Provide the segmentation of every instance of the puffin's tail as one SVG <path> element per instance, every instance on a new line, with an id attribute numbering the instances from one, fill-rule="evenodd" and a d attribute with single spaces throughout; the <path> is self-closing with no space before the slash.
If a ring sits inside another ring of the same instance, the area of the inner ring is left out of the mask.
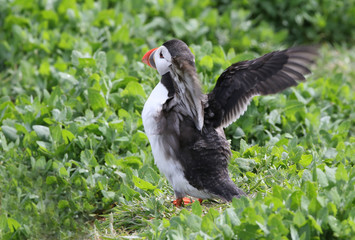
<path id="1" fill-rule="evenodd" d="M 247 196 L 247 194 L 242 190 L 236 186 L 234 182 L 230 179 L 227 180 L 215 185 L 214 190 L 214 194 L 227 201 L 232 201 L 233 197 L 240 198 L 243 196 Z"/>
<path id="2" fill-rule="evenodd" d="M 232 182 L 230 185 L 230 190 L 224 195 L 224 199 L 228 201 L 232 201 L 233 197 L 240 198 L 243 196 L 247 196 L 247 195 L 244 191 L 239 188 Z"/>

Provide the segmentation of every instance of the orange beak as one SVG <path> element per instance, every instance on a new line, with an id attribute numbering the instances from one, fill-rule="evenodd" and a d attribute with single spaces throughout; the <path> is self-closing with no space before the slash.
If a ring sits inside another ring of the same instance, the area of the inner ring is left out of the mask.
<path id="1" fill-rule="evenodd" d="M 152 66 L 151 61 L 155 62 L 154 61 L 154 59 L 152 58 L 154 51 L 158 48 L 154 48 L 150 50 L 143 56 L 142 61 L 142 62 L 155 69 L 155 65 L 153 62 L 154 66 Z"/>

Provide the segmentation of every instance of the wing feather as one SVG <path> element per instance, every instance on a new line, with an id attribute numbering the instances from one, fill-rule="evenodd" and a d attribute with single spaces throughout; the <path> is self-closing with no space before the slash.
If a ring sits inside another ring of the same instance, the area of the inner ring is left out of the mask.
<path id="1" fill-rule="evenodd" d="M 213 124 L 214 127 L 225 127 L 239 118 L 246 110 L 248 105 L 253 97 L 257 95 L 264 95 L 277 93 L 289 87 L 297 85 L 299 81 L 305 81 L 305 75 L 311 73 L 309 65 L 313 63 L 318 54 L 317 47 L 311 46 L 304 46 L 291 48 L 281 51 L 275 51 L 267 54 L 254 60 L 240 62 L 233 64 L 223 72 L 218 79 L 215 87 L 212 92 L 208 95 L 208 102 L 205 109 L 205 124 Z"/>

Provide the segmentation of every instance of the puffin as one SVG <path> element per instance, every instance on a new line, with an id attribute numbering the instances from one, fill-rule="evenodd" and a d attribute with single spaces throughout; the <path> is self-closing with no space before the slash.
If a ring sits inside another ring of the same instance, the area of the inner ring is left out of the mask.
<path id="1" fill-rule="evenodd" d="M 245 192 L 236 186 L 229 174 L 228 165 L 231 155 L 230 145 L 224 133 L 224 129 L 239 118 L 246 110 L 252 98 L 258 95 L 274 94 L 296 85 L 301 81 L 305 81 L 305 75 L 311 73 L 309 67 L 318 55 L 316 46 L 303 46 L 293 47 L 280 51 L 274 51 L 253 60 L 242 61 L 233 64 L 223 71 L 219 77 L 213 90 L 207 94 L 202 92 L 201 85 L 195 63 L 195 58 L 186 43 L 178 39 L 173 39 L 164 43 L 159 47 L 150 50 L 142 57 L 142 62 L 152 68 L 156 69 L 161 77 L 159 82 L 152 91 L 144 105 L 142 113 L 142 118 L 144 129 L 150 143 L 154 160 L 160 172 L 164 174 L 174 191 L 176 199 L 173 203 L 177 206 L 187 204 L 193 201 L 190 197 L 197 198 L 200 203 L 205 199 L 221 199 L 228 202 L 235 198 L 247 196 Z"/>

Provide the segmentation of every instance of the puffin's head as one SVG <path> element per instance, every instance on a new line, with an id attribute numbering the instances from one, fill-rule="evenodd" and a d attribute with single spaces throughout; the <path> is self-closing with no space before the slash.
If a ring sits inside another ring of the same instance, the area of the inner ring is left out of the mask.
<path id="1" fill-rule="evenodd" d="M 150 50 L 143 56 L 142 61 L 149 66 L 157 70 L 161 76 L 169 71 L 173 60 L 177 58 L 187 60 L 193 67 L 195 61 L 194 56 L 191 52 L 186 43 L 182 41 L 177 39 L 173 39 L 166 42 L 161 46 Z"/>

